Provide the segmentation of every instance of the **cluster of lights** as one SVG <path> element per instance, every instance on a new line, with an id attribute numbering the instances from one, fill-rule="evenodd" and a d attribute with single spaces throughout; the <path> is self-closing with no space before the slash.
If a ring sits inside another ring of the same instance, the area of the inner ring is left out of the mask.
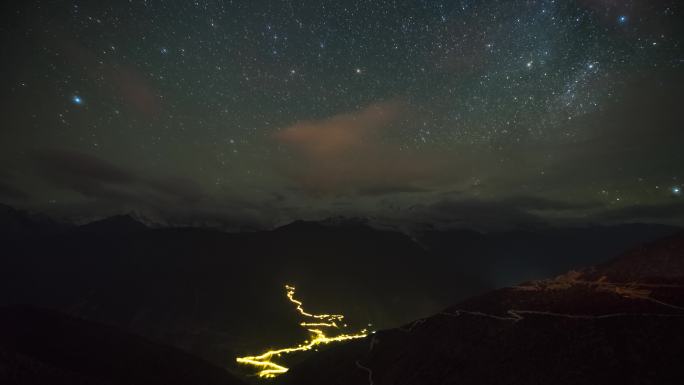
<path id="1" fill-rule="evenodd" d="M 305 311 L 303 307 L 303 303 L 295 298 L 295 287 L 287 285 L 285 286 L 287 298 L 296 306 L 296 310 L 304 317 L 313 319 L 315 322 L 301 322 L 300 325 L 308 330 L 311 336 L 310 339 L 294 347 L 290 347 L 272 350 L 268 351 L 256 356 L 248 356 L 235 358 L 237 362 L 242 364 L 251 365 L 259 369 L 257 376 L 264 378 L 273 378 L 288 371 L 288 367 L 270 361 L 275 357 L 279 357 L 284 354 L 288 354 L 297 352 L 308 351 L 320 345 L 367 337 L 368 333 L 365 329 L 353 334 L 342 334 L 334 336 L 328 336 L 324 333 L 323 328 L 332 328 L 339 329 L 344 317 L 343 315 L 329 314 L 312 314 Z M 342 327 L 347 327 L 343 323 Z"/>

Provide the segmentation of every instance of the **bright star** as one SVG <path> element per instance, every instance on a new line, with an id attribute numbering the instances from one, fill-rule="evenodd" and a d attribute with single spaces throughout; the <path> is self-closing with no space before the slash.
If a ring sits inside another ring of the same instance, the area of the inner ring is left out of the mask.
<path id="1" fill-rule="evenodd" d="M 71 100 L 72 100 L 73 103 L 77 105 L 83 105 L 84 101 L 83 100 L 80 96 L 76 95 L 74 95 Z"/>
<path id="2" fill-rule="evenodd" d="M 623 15 L 620 15 L 618 18 L 618 22 L 622 24 L 626 23 L 628 19 L 627 16 Z"/>
<path id="3" fill-rule="evenodd" d="M 679 186 L 675 186 L 671 188 L 671 192 L 675 195 L 681 195 L 681 188 Z"/>

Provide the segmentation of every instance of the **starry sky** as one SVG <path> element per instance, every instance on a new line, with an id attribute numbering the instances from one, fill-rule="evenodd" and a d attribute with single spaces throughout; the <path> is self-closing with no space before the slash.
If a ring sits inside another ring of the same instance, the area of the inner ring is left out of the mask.
<path id="1" fill-rule="evenodd" d="M 264 228 L 296 219 L 318 219 L 334 216 L 360 216 L 386 223 L 415 223 L 488 228 L 567 224 L 630 222 L 684 223 L 684 154 L 682 17 L 679 1 L 616 0 L 416 1 L 303 1 L 137 0 L 107 1 L 11 1 L 3 3 L 0 156 L 0 202 L 75 219 L 133 211 L 159 222 Z"/>

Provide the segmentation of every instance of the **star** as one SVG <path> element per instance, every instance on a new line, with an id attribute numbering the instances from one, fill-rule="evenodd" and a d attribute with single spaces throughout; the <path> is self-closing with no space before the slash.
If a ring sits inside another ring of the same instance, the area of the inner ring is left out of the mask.
<path id="1" fill-rule="evenodd" d="M 72 3 L 74 22 L 59 22 L 59 30 L 77 50 L 43 44 L 33 50 L 22 49 L 34 43 L 30 25 L 5 31 L 15 43 L 5 48 L 25 66 L 5 66 L 12 80 L 2 94 L 17 109 L 6 114 L 16 127 L 65 127 L 54 146 L 91 152 L 97 143 L 107 161 L 126 164 L 130 155 L 156 171 L 196 179 L 197 184 L 211 186 L 218 176 L 223 187 L 231 180 L 236 191 L 257 186 L 263 193 L 248 196 L 255 203 L 270 199 L 270 192 L 292 195 L 293 219 L 309 209 L 313 217 L 342 206 L 327 207 L 350 192 L 359 191 L 348 210 L 371 216 L 391 209 L 370 204 L 376 185 L 396 207 L 412 207 L 422 194 L 405 194 L 395 187 L 434 188 L 435 194 L 426 194 L 430 206 L 463 177 L 482 176 L 482 185 L 464 197 L 504 200 L 523 182 L 525 192 L 550 199 L 554 195 L 580 206 L 585 199 L 629 205 L 669 204 L 684 198 L 684 168 L 673 160 L 639 184 L 633 183 L 644 169 L 626 152 L 595 151 L 603 146 L 637 147 L 641 132 L 668 113 L 665 123 L 677 123 L 675 79 L 682 62 L 672 2 L 651 2 L 647 10 L 617 1 L 535 1 L 533 5 L 516 7 L 502 1 L 407 1 L 396 7 L 379 0 L 309 7 L 302 1 L 273 2 L 254 0 L 255 13 L 236 1 L 194 2 L 184 8 L 147 0 L 135 8 L 118 1 L 104 8 L 110 18 Z M 643 158 L 678 159 L 678 149 L 667 142 L 681 133 L 673 129 L 670 135 L 651 135 Z M 584 175 L 579 171 L 614 155 L 622 170 Z M 50 7 L 31 7 L 31 24 L 46 25 L 52 36 Z M 322 189 L 331 197 L 308 209 L 308 194 Z M 227 190 L 210 192 L 216 200 L 237 198 Z M 54 111 L 35 108 L 31 101 L 51 103 Z M 51 136 L 36 135 L 37 146 L 46 145 Z M 3 141 L 0 151 L 24 151 Z M 595 145 L 578 145 L 589 137 L 596 139 Z M 227 170 L 212 167 L 214 159 Z M 249 168 L 251 180 L 241 179 Z M 635 104 L 645 111 L 630 111 Z M 18 137 L 21 147 L 29 143 Z"/>

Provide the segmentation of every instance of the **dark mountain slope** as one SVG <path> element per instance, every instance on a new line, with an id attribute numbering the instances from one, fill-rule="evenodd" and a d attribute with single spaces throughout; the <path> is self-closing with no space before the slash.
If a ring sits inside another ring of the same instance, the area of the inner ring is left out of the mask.
<path id="1" fill-rule="evenodd" d="M 523 233 L 523 241 L 516 241 L 513 233 L 464 233 L 453 241 L 450 232 L 431 235 L 443 243 L 418 243 L 402 233 L 372 229 L 363 220 L 298 221 L 274 230 L 234 234 L 199 228 L 149 228 L 129 216 L 120 216 L 65 230 L 28 232 L 30 236 L 5 239 L 0 250 L 0 304 L 28 304 L 56 309 L 83 318 L 115 326 L 188 351 L 221 366 L 232 366 L 236 356 L 259 351 L 267 346 L 285 346 L 302 341 L 308 336 L 299 326 L 298 315 L 284 297 L 283 284 L 294 284 L 309 310 L 345 314 L 351 326 L 360 328 L 371 322 L 374 328 L 386 329 L 435 312 L 456 301 L 494 288 L 502 271 L 507 279 L 528 279 L 531 265 L 543 266 L 532 275 L 539 276 L 543 270 L 558 271 L 583 249 L 596 263 L 603 261 L 606 255 L 597 256 L 592 250 L 606 246 L 593 236 L 594 232 L 613 234 L 606 243 L 615 248 L 624 247 L 642 238 L 651 239 L 660 233 L 673 232 L 672 228 L 654 227 L 637 237 L 635 227 L 570 229 L 558 230 L 552 242 L 546 242 L 544 233 Z M 554 261 L 554 250 L 563 250 L 567 258 L 560 264 Z M 539 244 L 531 248 L 528 242 Z"/>
<path id="2" fill-rule="evenodd" d="M 536 230 L 484 233 L 468 230 L 430 231 L 418 234 L 416 238 L 433 254 L 441 258 L 453 261 L 452 267 L 459 270 L 466 271 L 488 282 L 491 288 L 507 286 L 526 280 L 539 279 L 560 274 L 578 266 L 594 265 L 604 261 L 611 256 L 617 255 L 640 245 L 675 233 L 682 230 L 671 226 L 639 224 L 622 224 L 624 225 L 541 229 Z"/>
<path id="3" fill-rule="evenodd" d="M 370 338 L 327 350 L 294 368 L 282 382 L 290 384 L 450 384 L 585 384 L 608 383 L 633 384 L 672 384 L 684 382 L 684 369 L 679 362 L 684 353 L 684 276 L 673 273 L 684 261 L 680 248 L 684 243 L 683 233 L 632 251 L 602 266 L 580 272 L 572 272 L 554 279 L 529 282 L 519 286 L 498 290 L 463 302 L 431 317 L 419 320 L 400 328 L 376 333 Z M 649 281 L 630 280 L 629 284 L 620 281 L 625 271 L 636 272 L 642 266 L 649 266 L 646 276 Z M 665 262 L 668 267 L 656 267 Z"/>
<path id="4" fill-rule="evenodd" d="M 146 230 L 149 228 L 144 224 L 137 220 L 130 215 L 117 215 L 92 222 L 78 227 L 76 230 L 80 232 L 91 233 L 112 234 L 137 232 Z"/>
<path id="5" fill-rule="evenodd" d="M 298 293 L 312 309 L 340 312 L 362 325 L 371 322 L 389 327 L 434 310 L 435 303 L 425 303 L 424 298 L 441 292 L 441 286 L 429 285 L 435 270 L 428 254 L 405 235 L 374 230 L 365 226 L 326 226 L 315 223 L 297 223 L 269 232 L 233 234 L 203 229 L 145 229 L 130 231 L 130 221 L 108 221 L 107 231 L 85 231 L 80 227 L 66 234 L 42 237 L 39 242 L 11 241 L 4 244 L 6 258 L 0 259 L 0 304 L 31 304 L 58 309 L 84 318 L 117 326 L 190 351 L 221 365 L 232 365 L 237 355 L 275 344 L 288 344 L 302 340 L 306 336 L 300 327 L 297 315 L 284 296 L 283 284 L 290 283 L 298 286 Z M 123 223 L 123 231 L 118 231 L 110 224 Z M 381 281 L 376 278 L 387 272 L 392 273 Z"/>
<path id="6" fill-rule="evenodd" d="M 684 243 L 682 234 L 678 233 L 665 239 L 636 248 L 619 257 L 602 264 L 594 271 L 587 271 L 584 275 L 598 278 L 605 276 L 614 282 L 647 282 L 653 280 L 660 282 L 671 280 L 681 282 L 681 278 L 684 277 Z M 643 257 L 648 254 L 648 258 Z"/>
<path id="7" fill-rule="evenodd" d="M 21 238 L 33 238 L 49 234 L 54 234 L 66 231 L 70 226 L 58 223 L 43 215 L 33 215 L 26 212 L 0 203 L 0 241 Z"/>
<path id="8" fill-rule="evenodd" d="M 113 328 L 78 319 L 52 311 L 20 306 L 0 308 L 0 384 L 97 384 L 184 385 L 193 384 L 238 385 L 242 383 L 224 370 L 179 350 L 158 344 Z"/>

